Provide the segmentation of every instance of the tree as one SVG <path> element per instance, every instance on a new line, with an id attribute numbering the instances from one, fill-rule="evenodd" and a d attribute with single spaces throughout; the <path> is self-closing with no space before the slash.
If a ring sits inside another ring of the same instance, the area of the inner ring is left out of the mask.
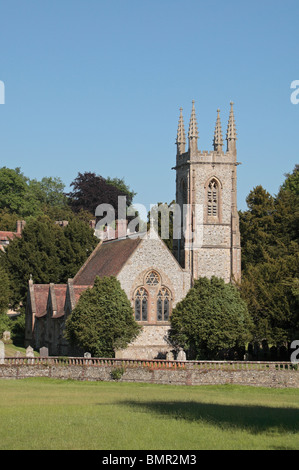
<path id="1" fill-rule="evenodd" d="M 242 252 L 242 268 L 243 270 L 248 263 L 253 263 L 260 262 L 264 257 L 267 249 L 275 244 L 274 231 L 274 199 L 262 186 L 258 186 L 251 191 L 246 199 L 248 210 L 244 212 L 240 212 L 240 225 Z"/>
<path id="2" fill-rule="evenodd" d="M 127 199 L 127 206 L 129 206 L 132 204 L 133 200 L 137 193 L 131 190 L 126 183 L 125 184 L 124 178 L 120 178 L 114 177 L 115 178 L 107 177 L 106 182 L 111 185 L 118 189 L 121 193 L 126 195 Z"/>
<path id="3" fill-rule="evenodd" d="M 8 275 L 5 270 L 1 265 L 0 268 L 0 323 L 0 341 L 5 330 L 11 330 L 11 321 L 7 315 L 7 311 L 9 307 L 10 289 L 9 283 L 9 279 Z"/>
<path id="4" fill-rule="evenodd" d="M 271 345 L 279 346 L 297 338 L 299 330 L 298 300 L 297 285 L 299 276 L 298 272 L 299 260 L 299 242 L 298 238 L 299 226 L 298 168 L 296 166 L 292 174 L 288 174 L 277 195 L 273 197 L 259 185 L 251 191 L 247 199 L 248 210 L 240 213 L 240 225 L 242 252 L 242 281 L 240 288 L 243 299 L 247 302 L 249 311 L 254 323 L 253 339 L 257 342 L 267 341 Z"/>
<path id="5" fill-rule="evenodd" d="M 86 290 L 81 296 L 75 308 L 66 323 L 66 336 L 71 345 L 79 347 L 97 357 L 114 357 L 115 349 L 123 349 L 136 337 L 140 330 L 139 326 L 136 322 L 133 315 L 133 310 L 129 301 L 118 280 L 113 277 L 107 277 L 101 278 L 97 277 L 93 287 Z"/>
<path id="6" fill-rule="evenodd" d="M 28 221 L 22 233 L 22 237 L 13 239 L 5 250 L 5 252 L 0 253 L 0 264 L 5 267 L 10 276 L 11 286 L 11 301 L 14 307 L 18 307 L 20 303 L 25 302 L 30 275 L 32 275 L 35 283 L 45 284 L 52 283 L 66 283 L 68 278 L 74 276 L 79 269 L 93 250 L 99 241 L 94 235 L 93 231 L 85 222 L 78 219 L 72 220 L 68 226 L 64 228 L 57 225 L 46 216 L 39 216 Z"/>
<path id="7" fill-rule="evenodd" d="M 65 283 L 67 279 L 74 277 L 99 242 L 99 240 L 94 236 L 94 232 L 84 220 L 81 220 L 82 213 L 79 213 L 77 217 L 73 217 L 68 224 L 63 230 L 66 241 L 66 250 L 59 254 L 60 262 L 64 267 L 62 275 L 62 280 L 63 278 Z"/>
<path id="8" fill-rule="evenodd" d="M 41 203 L 39 204 L 58 208 L 65 208 L 67 204 L 67 198 L 64 192 L 65 185 L 60 178 L 56 177 L 44 177 L 39 181 L 35 179 L 31 180 L 28 180 L 28 188 L 31 193 L 35 195 L 36 199 Z"/>
<path id="9" fill-rule="evenodd" d="M 299 165 L 297 164 L 296 164 L 292 173 L 289 173 L 285 174 L 286 179 L 285 180 L 281 187 L 282 190 L 286 191 L 290 191 L 298 196 L 299 196 Z"/>
<path id="10" fill-rule="evenodd" d="M 4 167 L 0 169 L 0 209 L 8 209 L 10 213 L 16 213 L 22 216 L 30 215 L 36 211 L 38 202 L 35 198 L 31 198 L 28 189 L 26 177 L 21 173 L 20 168 L 16 168 L 15 170 Z"/>
<path id="11" fill-rule="evenodd" d="M 10 288 L 9 277 L 6 271 L 3 266 L 0 265 L 0 315 L 2 314 L 6 314 L 7 311 L 9 307 L 10 292 Z"/>
<path id="12" fill-rule="evenodd" d="M 84 174 L 79 173 L 75 180 L 71 184 L 73 191 L 67 194 L 71 208 L 76 212 L 80 211 L 82 209 L 91 213 L 94 214 L 98 205 L 103 204 L 109 204 L 115 209 L 116 218 L 118 218 L 118 197 L 121 196 L 126 197 L 126 203 L 127 207 L 131 205 L 133 197 L 135 193 L 129 190 L 129 188 L 125 185 L 124 181 L 116 178 L 107 180 L 103 177 L 90 172 L 85 172 Z"/>
<path id="13" fill-rule="evenodd" d="M 64 193 L 64 185 L 59 178 L 45 177 L 40 181 L 33 179 L 31 180 L 22 173 L 20 168 L 12 169 L 4 167 L 0 169 L 0 211 L 6 210 L 10 214 L 15 214 L 19 218 L 35 217 L 43 214 L 47 206 L 53 207 L 61 209 L 67 207 L 67 199 Z"/>
<path id="14" fill-rule="evenodd" d="M 10 231 L 15 232 L 16 230 L 17 222 L 19 219 L 18 215 L 15 213 L 10 213 L 9 209 L 4 208 L 0 210 L 0 230 L 3 231 Z"/>
<path id="15" fill-rule="evenodd" d="M 227 357 L 229 350 L 237 350 L 244 347 L 251 337 L 251 323 L 246 304 L 241 298 L 239 291 L 234 285 L 225 283 L 222 279 L 212 277 L 210 280 L 206 278 L 201 278 L 195 281 L 193 286 L 189 291 L 186 297 L 176 305 L 171 316 L 171 329 L 169 335 L 170 342 L 174 344 L 178 345 L 187 351 L 188 359 L 216 359 L 222 357 Z"/>
<path id="16" fill-rule="evenodd" d="M 176 203 L 173 200 L 170 204 L 164 203 L 159 203 L 151 208 L 151 209 L 148 213 L 148 230 L 151 224 L 155 227 L 159 235 L 163 240 L 170 251 L 172 252 L 173 248 L 173 232 L 174 216 L 173 205 Z"/>

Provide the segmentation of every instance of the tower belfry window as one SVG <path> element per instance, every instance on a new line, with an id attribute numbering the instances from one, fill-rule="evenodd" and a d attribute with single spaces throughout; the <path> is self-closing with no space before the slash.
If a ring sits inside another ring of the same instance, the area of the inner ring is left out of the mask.
<path id="1" fill-rule="evenodd" d="M 219 196 L 219 186 L 216 180 L 212 179 L 209 184 L 208 186 L 207 197 L 207 213 L 209 217 L 218 217 Z"/>

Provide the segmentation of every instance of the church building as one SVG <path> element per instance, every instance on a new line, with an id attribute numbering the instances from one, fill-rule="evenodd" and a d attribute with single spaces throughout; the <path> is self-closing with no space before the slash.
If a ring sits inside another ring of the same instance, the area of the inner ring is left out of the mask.
<path id="1" fill-rule="evenodd" d="M 174 233 L 173 254 L 152 227 L 148 232 L 129 234 L 124 229 L 119 236 L 101 241 L 73 279 L 69 279 L 66 285 L 38 285 L 30 278 L 27 297 L 25 343 L 36 349 L 47 346 L 50 355 L 71 355 L 73 351 L 64 337 L 65 322 L 75 307 L 81 295 L 87 288 L 92 287 L 96 276 L 116 276 L 131 302 L 136 320 L 142 327 L 141 334 L 124 350 L 116 351 L 116 357 L 121 358 L 144 359 L 165 358 L 167 353 L 172 349 L 167 340 L 167 333 L 169 329 L 171 312 L 175 305 L 184 298 L 196 279 L 203 276 L 210 277 L 214 275 L 223 279 L 227 282 L 239 281 L 241 276 L 241 255 L 239 225 L 237 206 L 237 170 L 236 132 L 233 103 L 231 105 L 226 136 L 226 151 L 222 150 L 224 145 L 219 110 L 218 111 L 212 151 L 199 151 L 198 146 L 199 135 L 194 102 L 193 101 L 188 134 L 188 146 L 186 150 L 186 138 L 183 117 L 181 108 L 176 142 L 177 150 L 175 170 L 176 174 L 176 203 L 180 213 L 178 236 Z"/>

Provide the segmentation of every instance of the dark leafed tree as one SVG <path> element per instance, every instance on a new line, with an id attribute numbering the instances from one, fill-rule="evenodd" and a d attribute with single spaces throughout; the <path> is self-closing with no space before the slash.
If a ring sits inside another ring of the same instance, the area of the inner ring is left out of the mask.
<path id="1" fill-rule="evenodd" d="M 107 180 L 101 176 L 91 172 L 87 172 L 83 173 L 79 173 L 75 180 L 71 184 L 73 191 L 67 194 L 71 208 L 76 212 L 84 210 L 94 214 L 98 205 L 103 204 L 110 204 L 114 209 L 116 218 L 118 218 L 118 197 L 121 196 L 126 197 L 126 207 L 130 206 L 135 193 L 129 190 L 129 189 L 125 184 L 123 180 L 110 178 Z"/>

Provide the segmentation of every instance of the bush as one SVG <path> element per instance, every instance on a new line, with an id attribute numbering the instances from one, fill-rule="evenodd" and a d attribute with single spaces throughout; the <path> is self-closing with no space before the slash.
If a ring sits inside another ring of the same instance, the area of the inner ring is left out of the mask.
<path id="1" fill-rule="evenodd" d="M 125 368 L 124 367 L 120 367 L 118 368 L 114 368 L 111 372 L 111 376 L 113 380 L 120 380 L 121 378 L 125 372 Z"/>
<path id="2" fill-rule="evenodd" d="M 0 340 L 1 340 L 5 331 L 11 331 L 12 326 L 12 322 L 10 318 L 5 314 L 1 313 L 3 314 L 0 314 Z"/>

